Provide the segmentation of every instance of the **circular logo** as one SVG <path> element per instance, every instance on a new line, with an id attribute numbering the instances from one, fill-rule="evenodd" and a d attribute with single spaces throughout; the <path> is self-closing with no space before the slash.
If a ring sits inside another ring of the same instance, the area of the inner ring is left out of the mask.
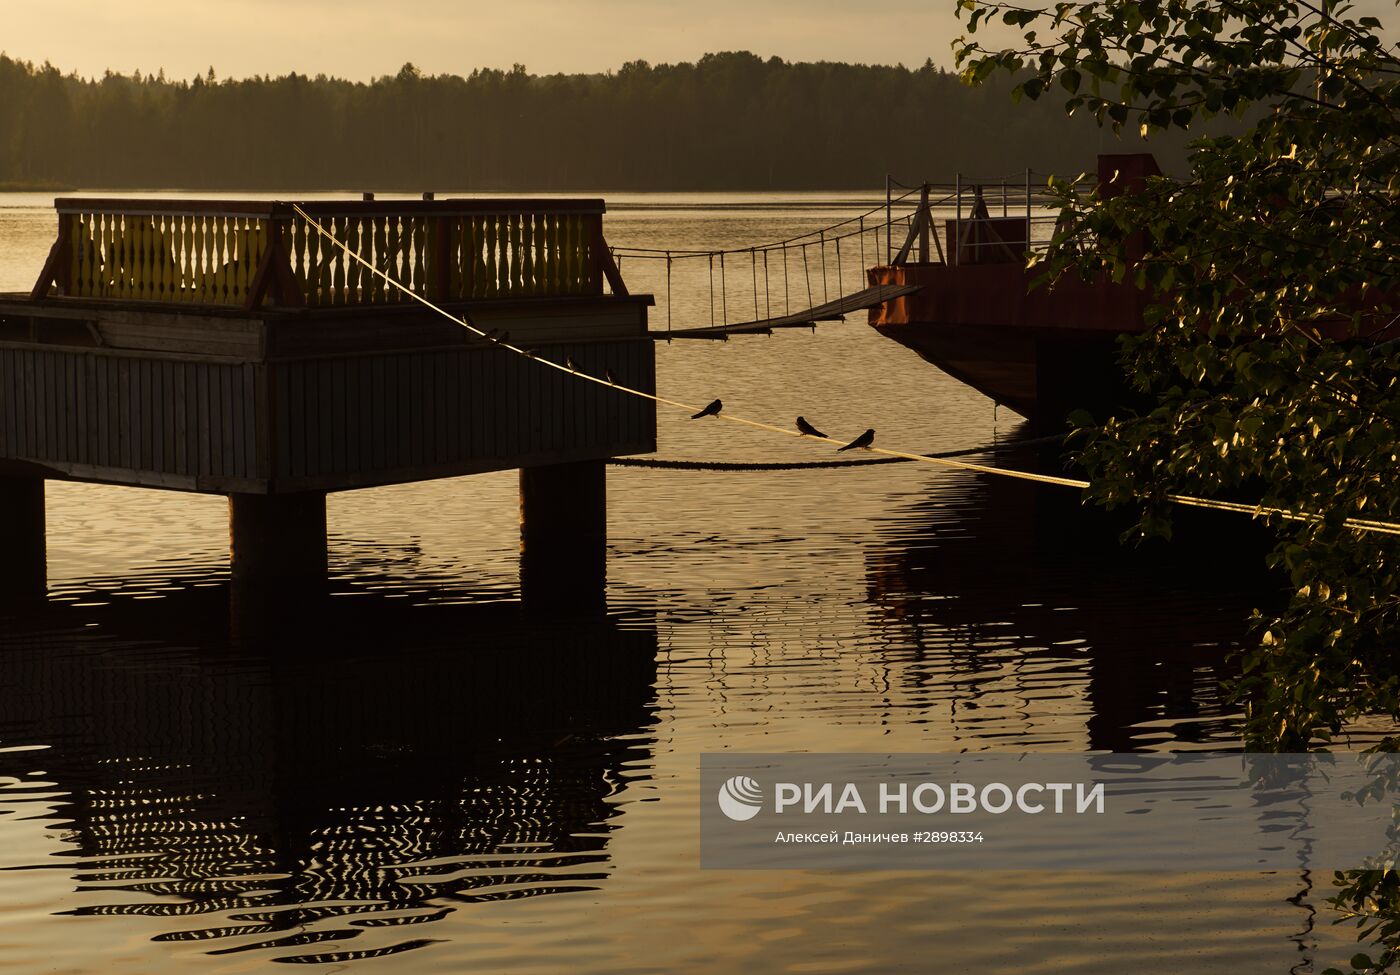
<path id="1" fill-rule="evenodd" d="M 730 819 L 736 821 L 747 821 L 758 814 L 762 807 L 762 790 L 758 783 L 748 776 L 739 775 L 730 778 L 721 787 L 718 794 L 718 802 L 722 812 Z"/>

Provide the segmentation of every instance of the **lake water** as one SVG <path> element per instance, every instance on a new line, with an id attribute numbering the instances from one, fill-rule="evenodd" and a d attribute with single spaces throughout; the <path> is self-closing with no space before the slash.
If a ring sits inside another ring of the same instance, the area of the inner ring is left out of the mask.
<path id="1" fill-rule="evenodd" d="M 1048 751 L 1239 748 L 1238 719 L 1220 690 L 1255 594 L 1241 587 L 1243 557 L 1204 567 L 1188 551 L 1123 551 L 1054 490 L 916 465 L 844 470 L 741 473 L 609 469 L 609 623 L 568 628 L 517 616 L 518 491 L 514 472 L 333 495 L 328 503 L 334 599 L 255 641 L 227 636 L 227 508 L 221 498 L 49 482 L 49 608 L 0 620 L 0 972 L 248 972 L 291 961 L 359 972 L 839 972 L 1214 973 L 1316 971 L 1351 955 L 1347 934 L 1327 924 L 1327 879 L 1295 874 L 1084 875 L 700 871 L 698 756 L 716 751 Z M 867 328 L 861 315 L 814 331 L 657 346 L 660 392 L 785 424 L 800 412 L 835 436 L 877 428 L 881 444 L 924 452 L 1015 440 L 1020 421 Z M 616 197 L 605 225 L 611 243 L 660 248 L 744 246 L 817 228 L 858 211 L 822 206 L 831 195 Z M 660 416 L 658 457 L 727 460 L 825 460 L 828 448 L 665 412 Z M 43 261 L 55 223 L 47 196 L 0 194 L 0 290 L 27 290 Z M 674 267 L 673 324 L 709 324 L 707 266 Z M 633 292 L 663 288 L 665 263 L 623 262 Z M 730 320 L 755 299 L 740 261 Z M 845 243 L 841 285 L 859 279 L 861 255 Z"/>

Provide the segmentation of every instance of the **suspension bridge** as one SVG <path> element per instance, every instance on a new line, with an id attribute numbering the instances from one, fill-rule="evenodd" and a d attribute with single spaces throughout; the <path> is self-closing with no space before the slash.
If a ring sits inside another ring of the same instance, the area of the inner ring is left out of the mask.
<path id="1" fill-rule="evenodd" d="M 839 221 L 782 239 L 722 249 L 703 249 L 609 246 L 614 266 L 653 264 L 664 271 L 647 275 L 657 293 L 658 321 L 649 334 L 658 339 L 724 339 L 732 335 L 768 334 L 777 329 L 810 327 L 880 306 L 919 291 L 919 286 L 869 282 L 865 271 L 873 265 L 901 265 L 907 262 L 972 263 L 994 258 L 1021 261 L 1028 244 L 1045 242 L 1059 200 L 1033 184 L 1038 175 L 1028 170 L 1020 174 L 990 177 L 959 177 L 954 183 L 905 185 L 887 177 L 885 201 Z M 688 291 L 685 313 L 677 314 L 677 277 L 684 279 L 679 290 Z M 947 245 L 933 229 L 941 217 L 949 224 Z"/>

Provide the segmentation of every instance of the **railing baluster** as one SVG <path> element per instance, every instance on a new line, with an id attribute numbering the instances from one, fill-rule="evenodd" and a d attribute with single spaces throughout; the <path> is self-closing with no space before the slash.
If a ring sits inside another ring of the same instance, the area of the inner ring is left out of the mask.
<path id="1" fill-rule="evenodd" d="M 485 217 L 473 216 L 469 219 L 471 226 L 471 260 L 473 273 L 471 296 L 477 298 L 484 297 L 487 292 L 488 273 L 485 257 Z"/>
<path id="2" fill-rule="evenodd" d="M 486 289 L 482 294 L 482 298 L 493 298 L 500 294 L 500 289 L 496 275 L 496 217 L 486 214 Z"/>
<path id="3" fill-rule="evenodd" d="M 229 242 L 230 260 L 230 282 L 229 295 L 230 303 L 242 304 L 246 294 L 246 270 L 248 253 L 246 219 L 235 217 L 231 222 Z"/>
<path id="4" fill-rule="evenodd" d="M 179 303 L 189 302 L 188 283 L 189 285 L 187 238 L 186 230 L 187 220 L 184 215 L 176 215 L 172 220 L 172 252 L 174 264 L 174 293 L 171 299 Z"/>
<path id="5" fill-rule="evenodd" d="M 164 302 L 171 302 L 177 300 L 179 267 L 178 260 L 174 246 L 174 233 L 175 217 L 163 214 L 160 219 L 160 239 L 162 272 L 161 277 L 162 284 L 160 300 Z"/>
<path id="6" fill-rule="evenodd" d="M 97 214 L 91 226 L 91 230 L 94 244 L 93 277 L 89 280 L 85 297 L 104 297 L 106 293 L 106 284 L 111 266 L 107 242 L 107 223 L 109 218 L 107 214 Z"/>
<path id="7" fill-rule="evenodd" d="M 189 230 L 191 245 L 191 301 L 195 303 L 203 303 L 206 299 L 205 217 L 201 216 L 191 216 Z"/>
<path id="8" fill-rule="evenodd" d="M 400 248 L 396 273 L 399 283 L 412 290 L 413 282 L 413 271 L 416 258 L 415 251 L 415 229 L 412 218 L 408 216 L 399 216 L 398 220 L 400 231 Z M 408 300 L 406 295 L 396 290 L 396 301 Z"/>
<path id="9" fill-rule="evenodd" d="M 557 258 L 555 248 L 557 237 L 557 225 L 555 216 L 551 214 L 543 214 L 544 228 L 541 251 L 543 270 L 542 280 L 548 293 L 554 293 L 557 289 Z"/>
<path id="10" fill-rule="evenodd" d="M 516 294 L 516 288 L 513 264 L 512 236 L 513 232 L 511 216 L 502 214 L 498 219 L 499 268 L 501 292 L 502 296 L 508 297 Z"/>
<path id="11" fill-rule="evenodd" d="M 390 260 L 388 238 L 388 228 L 389 216 L 375 216 L 373 223 L 374 229 L 374 265 L 377 269 L 382 270 L 389 266 Z M 386 286 L 382 278 L 377 275 L 373 275 L 373 300 L 382 301 L 387 299 Z"/>
<path id="12" fill-rule="evenodd" d="M 124 215 L 121 229 L 122 271 L 122 287 L 121 298 L 138 298 L 136 266 L 137 262 L 136 231 L 137 220 L 134 216 Z"/>
<path id="13" fill-rule="evenodd" d="M 228 280 L 227 228 L 227 218 L 219 215 L 213 221 L 214 263 L 215 267 L 213 289 L 213 301 L 221 304 L 227 302 Z"/>
<path id="14" fill-rule="evenodd" d="M 416 216 L 409 216 L 406 220 L 410 229 L 412 244 L 412 264 L 404 282 L 413 293 L 423 294 L 423 282 L 426 276 L 426 264 L 425 257 L 426 243 L 424 239 L 424 225 L 422 219 Z"/>
<path id="15" fill-rule="evenodd" d="M 512 290 L 514 294 L 521 294 L 526 292 L 526 281 L 524 267 L 524 235 L 521 216 L 513 213 L 510 217 L 512 261 Z"/>
<path id="16" fill-rule="evenodd" d="M 362 264 L 346 255 L 348 300 L 352 303 L 357 303 L 363 300 L 363 292 L 366 285 L 366 273 Z M 353 216 L 348 222 L 346 243 L 352 253 L 364 257 L 365 247 L 363 228 L 363 218 Z"/>
<path id="17" fill-rule="evenodd" d="M 330 303 L 343 304 L 347 299 L 346 259 L 342 249 L 332 245 L 329 253 L 333 274 Z M 336 241 L 345 241 L 348 225 L 347 218 L 340 217 L 332 219 L 330 230 Z"/>
<path id="18" fill-rule="evenodd" d="M 123 215 L 113 215 L 109 229 L 110 240 L 109 245 L 110 265 L 107 280 L 110 296 L 120 299 L 130 298 L 125 283 L 127 256 L 125 250 L 124 224 L 125 220 Z"/>

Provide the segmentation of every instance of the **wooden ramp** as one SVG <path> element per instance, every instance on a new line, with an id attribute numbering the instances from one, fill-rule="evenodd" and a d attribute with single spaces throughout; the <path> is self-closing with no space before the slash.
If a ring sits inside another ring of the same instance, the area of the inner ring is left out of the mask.
<path id="1" fill-rule="evenodd" d="M 653 330 L 648 334 L 657 339 L 683 338 L 724 340 L 731 334 L 768 334 L 775 329 L 813 326 L 820 321 L 840 320 L 848 313 L 868 309 L 921 290 L 919 285 L 902 285 L 880 284 L 799 312 L 779 317 L 725 325 L 666 330 Z"/>

